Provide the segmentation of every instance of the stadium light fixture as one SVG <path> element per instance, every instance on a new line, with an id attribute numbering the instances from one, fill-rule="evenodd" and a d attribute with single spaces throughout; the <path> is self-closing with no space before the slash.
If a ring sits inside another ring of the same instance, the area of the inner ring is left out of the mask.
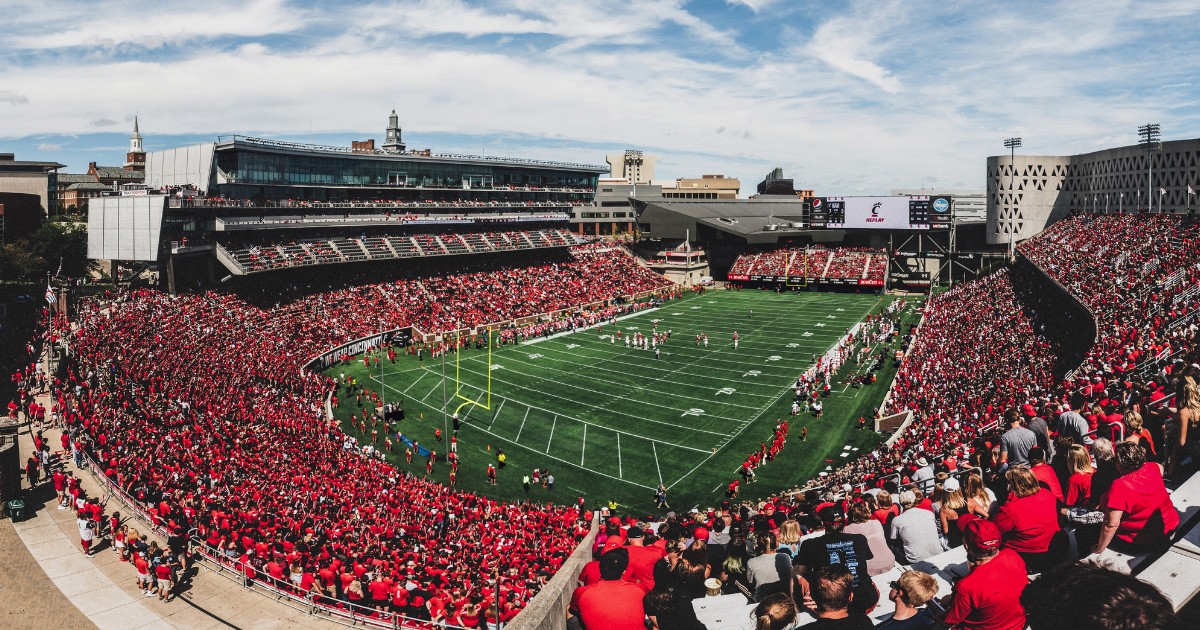
<path id="1" fill-rule="evenodd" d="M 1153 210 L 1153 190 L 1152 168 L 1153 152 L 1161 150 L 1160 131 L 1160 125 L 1156 123 L 1149 123 L 1138 128 L 1139 140 L 1139 144 L 1145 147 L 1147 153 L 1148 169 L 1148 175 L 1147 196 L 1149 205 L 1149 209 Z M 1159 211 L 1161 214 L 1161 195 L 1159 196 Z"/>
<path id="2" fill-rule="evenodd" d="M 1013 188 L 1013 184 L 1015 173 L 1015 149 L 1022 146 L 1022 137 L 1011 137 L 1004 140 L 1004 147 L 1010 149 L 1010 172 L 1009 193 L 1013 201 L 1010 206 L 1009 221 L 1009 254 L 1010 260 L 1014 258 L 1015 252 L 1015 218 L 1016 196 Z"/>

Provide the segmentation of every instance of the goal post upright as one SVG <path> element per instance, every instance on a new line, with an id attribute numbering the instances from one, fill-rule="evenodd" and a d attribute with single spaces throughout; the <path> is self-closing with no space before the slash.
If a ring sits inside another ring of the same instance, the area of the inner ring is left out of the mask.
<path id="1" fill-rule="evenodd" d="M 468 406 L 477 406 L 487 410 L 491 410 L 492 386 L 492 333 L 491 328 L 487 326 L 487 363 L 485 367 L 486 371 L 486 404 L 482 404 L 461 394 L 461 349 L 458 343 L 460 336 L 458 332 L 455 333 L 455 398 L 464 401 L 454 410 L 457 415 L 462 409 Z"/>

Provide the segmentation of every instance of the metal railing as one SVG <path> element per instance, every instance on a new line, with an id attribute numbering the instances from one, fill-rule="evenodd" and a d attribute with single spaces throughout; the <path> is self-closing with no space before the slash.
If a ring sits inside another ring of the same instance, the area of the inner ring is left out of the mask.
<path id="1" fill-rule="evenodd" d="M 468 630 L 462 626 L 413 618 L 333 597 L 319 596 L 314 593 L 300 593 L 298 587 L 288 580 L 280 580 L 236 559 L 227 557 L 195 535 L 196 529 L 188 531 L 189 547 L 217 574 L 240 582 L 245 590 L 257 590 L 274 597 L 276 601 L 290 608 L 337 623 L 350 626 L 367 626 L 384 629 L 399 630 L 403 628 Z M 146 525 L 149 531 L 164 539 L 171 534 L 163 527 L 155 523 L 138 500 L 131 496 L 105 475 L 86 449 L 80 453 L 86 468 L 110 497 L 116 497 L 135 516 Z M 336 604 L 322 603 L 317 599 L 327 599 Z M 240 576 L 234 579 L 233 572 Z"/>
<path id="2" fill-rule="evenodd" d="M 189 534 L 192 550 L 216 573 L 241 584 L 244 590 L 258 590 L 270 596 L 283 605 L 332 622 L 350 626 L 367 626 L 375 628 L 398 630 L 402 628 L 442 628 L 454 630 L 466 630 L 464 627 L 439 621 L 417 619 L 373 606 L 354 603 L 348 600 L 327 595 L 320 595 L 312 591 L 304 592 L 294 583 L 289 580 L 263 574 L 262 570 L 240 560 L 225 555 L 196 536 L 193 529 Z"/>

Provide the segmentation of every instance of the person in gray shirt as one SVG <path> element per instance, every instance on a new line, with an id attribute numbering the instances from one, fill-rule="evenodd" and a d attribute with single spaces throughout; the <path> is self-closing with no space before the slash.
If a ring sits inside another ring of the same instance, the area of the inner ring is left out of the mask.
<path id="1" fill-rule="evenodd" d="M 1086 419 L 1080 414 L 1072 409 L 1068 409 L 1060 414 L 1058 418 L 1056 429 L 1060 435 L 1068 437 L 1075 443 L 1089 446 L 1093 444 L 1094 440 L 1092 436 L 1088 435 L 1090 428 Z"/>
<path id="2" fill-rule="evenodd" d="M 1001 437 L 1001 463 L 1010 467 L 1029 464 L 1028 458 L 1029 450 L 1038 445 L 1036 434 L 1023 426 L 1020 414 L 1016 409 L 1007 411 L 1006 416 L 1010 428 Z"/>
<path id="3" fill-rule="evenodd" d="M 910 490 L 905 490 L 898 496 L 904 511 L 892 519 L 889 538 L 897 541 L 907 564 L 918 562 L 944 552 L 938 533 L 938 525 L 933 513 L 926 509 L 915 507 L 916 495 Z"/>
<path id="4" fill-rule="evenodd" d="M 1048 423 L 1038 415 L 1036 409 L 1030 404 L 1023 405 L 1023 411 L 1026 417 L 1026 427 L 1035 434 L 1037 441 L 1037 445 L 1045 451 L 1047 464 L 1053 459 L 1054 452 L 1053 443 L 1050 438 Z"/>

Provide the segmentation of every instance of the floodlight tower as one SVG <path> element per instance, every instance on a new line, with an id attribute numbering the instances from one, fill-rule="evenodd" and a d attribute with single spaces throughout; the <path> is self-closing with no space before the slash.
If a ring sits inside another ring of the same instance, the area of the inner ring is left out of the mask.
<path id="1" fill-rule="evenodd" d="M 1022 147 L 1022 138 L 1018 137 L 1011 137 L 1004 140 L 1004 147 L 1010 149 L 1010 180 L 1009 193 L 1012 197 L 1013 202 L 1010 206 L 1009 222 L 1009 254 L 1010 260 L 1014 258 L 1015 252 L 1015 216 L 1016 196 L 1013 187 L 1013 183 L 1015 172 L 1015 148 Z"/>
<path id="2" fill-rule="evenodd" d="M 1138 128 L 1138 133 L 1140 138 L 1139 143 L 1146 148 L 1148 161 L 1148 179 L 1147 196 L 1150 209 L 1153 209 L 1152 163 L 1153 152 L 1161 150 L 1160 133 L 1160 125 L 1156 123 L 1149 123 Z M 1160 195 L 1159 211 L 1161 212 L 1161 197 Z"/>

